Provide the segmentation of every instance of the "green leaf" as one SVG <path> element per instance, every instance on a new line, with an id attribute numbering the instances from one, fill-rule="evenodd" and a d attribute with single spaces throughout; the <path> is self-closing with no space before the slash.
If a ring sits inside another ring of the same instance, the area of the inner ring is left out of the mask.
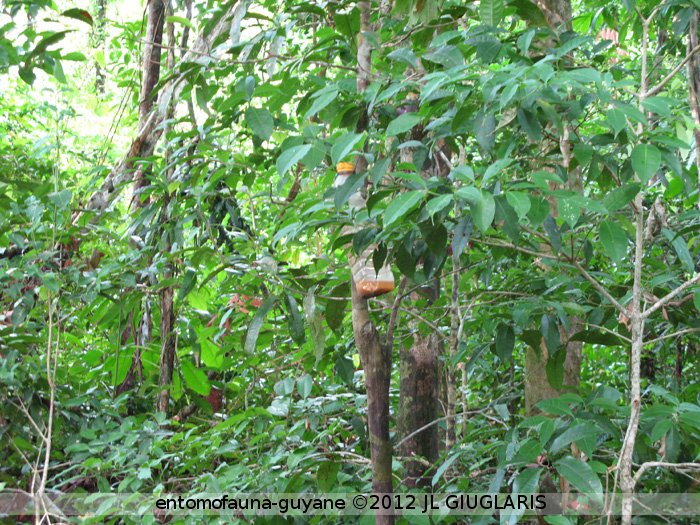
<path id="1" fill-rule="evenodd" d="M 324 461 L 319 466 L 317 472 L 317 480 L 318 486 L 321 492 L 330 492 L 334 485 L 336 484 L 337 476 L 340 470 L 340 463 L 336 461 Z"/>
<path id="2" fill-rule="evenodd" d="M 177 301 L 179 302 L 188 295 L 195 285 L 197 281 L 197 272 L 190 268 L 188 268 L 179 291 Z"/>
<path id="3" fill-rule="evenodd" d="M 527 194 L 522 192 L 510 191 L 506 193 L 506 199 L 513 208 L 518 216 L 519 220 L 523 220 L 527 215 L 531 207 L 531 202 Z"/>
<path id="4" fill-rule="evenodd" d="M 613 212 L 622 208 L 632 201 L 642 187 L 637 183 L 629 183 L 631 184 L 626 184 L 607 193 L 603 201 L 606 208 L 609 212 Z"/>
<path id="5" fill-rule="evenodd" d="M 456 193 L 457 196 L 469 202 L 473 221 L 476 226 L 484 233 L 489 228 L 495 216 L 495 211 L 496 207 L 494 198 L 489 192 L 472 187 L 460 188 Z"/>
<path id="6" fill-rule="evenodd" d="M 580 196 L 576 195 L 572 195 L 568 196 L 560 196 L 556 198 L 557 203 L 560 216 L 564 221 L 568 223 L 570 227 L 574 228 L 581 214 L 582 208 L 582 204 Z"/>
<path id="7" fill-rule="evenodd" d="M 208 378 L 206 374 L 203 370 L 196 368 L 190 360 L 185 359 L 181 361 L 181 372 L 186 384 L 190 389 L 203 396 L 207 396 L 210 392 L 211 386 Z"/>
<path id="8" fill-rule="evenodd" d="M 405 63 L 415 68 L 417 66 L 418 62 L 417 56 L 409 49 L 404 47 L 400 47 L 387 55 L 387 59 L 395 61 L 400 61 Z"/>
<path id="9" fill-rule="evenodd" d="M 509 463 L 513 464 L 518 463 L 532 463 L 536 461 L 538 456 L 542 454 L 542 446 L 538 440 L 531 438 L 523 441 L 515 454 Z"/>
<path id="10" fill-rule="evenodd" d="M 518 474 L 513 483 L 513 494 L 521 494 L 538 493 L 539 479 L 543 469 L 541 468 L 526 468 Z"/>
<path id="11" fill-rule="evenodd" d="M 686 242 L 682 235 L 677 234 L 666 228 L 662 228 L 662 232 L 664 236 L 672 245 L 679 259 L 687 271 L 692 274 L 695 272 L 694 263 Z"/>
<path id="12" fill-rule="evenodd" d="M 311 376 L 307 373 L 297 380 L 297 390 L 303 399 L 307 398 L 311 392 L 313 384 L 313 380 Z"/>
<path id="13" fill-rule="evenodd" d="M 600 229 L 600 240 L 603 246 L 605 252 L 616 264 L 620 265 L 627 254 L 629 241 L 625 232 L 618 224 L 609 220 L 601 222 Z"/>
<path id="14" fill-rule="evenodd" d="M 303 319 L 299 311 L 297 302 L 293 296 L 288 292 L 285 297 L 287 308 L 289 314 L 288 319 L 289 329 L 292 340 L 298 344 L 302 344 L 305 339 L 305 333 Z"/>
<path id="15" fill-rule="evenodd" d="M 349 199 L 353 195 L 358 192 L 365 183 L 366 173 L 352 173 L 343 184 L 335 189 L 334 202 L 335 208 L 339 210 Z"/>
<path id="16" fill-rule="evenodd" d="M 489 26 L 497 27 L 502 19 L 503 16 L 504 4 L 503 0 L 481 0 L 479 6 L 479 14 L 482 23 Z"/>
<path id="17" fill-rule="evenodd" d="M 165 21 L 172 23 L 177 23 L 187 27 L 196 32 L 196 28 L 192 22 L 188 19 L 184 17 L 180 16 L 173 15 L 166 17 Z"/>
<path id="18" fill-rule="evenodd" d="M 599 478 L 587 463 L 581 461 L 570 456 L 567 456 L 554 463 L 554 467 L 560 475 L 566 479 L 581 493 L 593 494 L 597 494 L 602 498 L 603 488 Z"/>
<path id="19" fill-rule="evenodd" d="M 56 205 L 59 210 L 65 209 L 70 203 L 72 198 L 72 194 L 70 190 L 66 189 L 58 192 L 53 192 L 48 195 L 49 201 Z"/>
<path id="20" fill-rule="evenodd" d="M 360 149 L 362 146 L 356 147 L 364 138 L 364 134 L 359 134 L 350 132 L 336 139 L 331 149 L 331 156 L 333 164 L 343 161 L 347 155 L 355 149 Z"/>
<path id="21" fill-rule="evenodd" d="M 661 164 L 661 153 L 655 146 L 646 144 L 640 144 L 634 148 L 631 155 L 632 167 L 642 183 L 645 184 L 654 176 L 659 169 Z"/>
<path id="22" fill-rule="evenodd" d="M 558 398 L 552 398 L 543 400 L 536 403 L 536 407 L 546 413 L 554 415 L 574 415 L 567 401 L 560 397 Z"/>
<path id="23" fill-rule="evenodd" d="M 642 106 L 647 110 L 662 116 L 666 117 L 671 116 L 671 106 L 668 97 L 654 96 L 646 99 L 642 102 Z"/>
<path id="24" fill-rule="evenodd" d="M 222 367 L 224 360 L 224 353 L 221 348 L 220 348 L 206 337 L 200 339 L 201 354 L 202 362 L 208 367 L 216 369 L 220 369 Z"/>
<path id="25" fill-rule="evenodd" d="M 349 289 L 349 285 L 346 281 L 332 288 L 329 297 L 340 298 L 345 298 L 343 299 L 329 299 L 326 304 L 325 311 L 325 318 L 328 325 L 333 331 L 337 331 L 341 329 L 343 320 L 345 315 L 345 311 L 348 303 Z"/>
<path id="26" fill-rule="evenodd" d="M 427 202 L 426 209 L 431 217 L 431 218 L 437 213 L 441 211 L 452 203 L 453 195 L 449 194 L 445 194 L 436 197 Z"/>
<path id="27" fill-rule="evenodd" d="M 572 443 L 591 438 L 596 438 L 603 433 L 601 429 L 591 422 L 584 423 L 581 423 L 569 428 L 557 437 L 548 448 L 550 453 L 554 453 L 558 452 Z"/>
<path id="28" fill-rule="evenodd" d="M 557 389 L 561 389 L 563 387 L 564 373 L 564 365 L 566 357 L 566 349 L 561 349 L 548 356 L 545 368 L 546 377 L 550 385 Z"/>
<path id="29" fill-rule="evenodd" d="M 399 196 L 390 202 L 385 211 L 384 216 L 384 226 L 387 227 L 408 214 L 418 205 L 423 198 L 424 194 L 422 191 L 415 190 L 400 194 Z"/>
<path id="30" fill-rule="evenodd" d="M 500 159 L 497 160 L 487 168 L 482 179 L 482 186 L 485 186 L 489 180 L 511 164 L 513 159 Z"/>
<path id="31" fill-rule="evenodd" d="M 83 9 L 76 8 L 72 8 L 65 11 L 60 14 L 63 16 L 81 21 L 93 27 L 94 22 L 92 17 L 89 12 Z"/>
<path id="32" fill-rule="evenodd" d="M 289 148 L 283 152 L 278 158 L 276 163 L 276 167 L 280 175 L 283 176 L 289 169 L 303 158 L 310 151 L 312 146 L 309 144 L 305 144 Z"/>
<path id="33" fill-rule="evenodd" d="M 447 470 L 451 465 L 453 463 L 460 457 L 460 454 L 454 454 L 447 459 L 437 470 L 434 475 L 432 479 L 432 485 L 435 487 L 442 476 Z"/>
<path id="34" fill-rule="evenodd" d="M 271 136 L 274 125 L 273 117 L 268 110 L 264 109 L 249 107 L 245 113 L 245 118 L 246 124 L 253 132 L 257 136 L 263 140 L 268 140 Z"/>
<path id="35" fill-rule="evenodd" d="M 255 350 L 258 337 L 265 319 L 268 313 L 277 301 L 277 297 L 274 295 L 268 295 L 263 301 L 261 305 L 256 312 L 248 328 L 244 345 L 245 351 L 252 354 Z"/>
<path id="36" fill-rule="evenodd" d="M 422 120 L 421 116 L 415 113 L 404 113 L 389 123 L 386 130 L 386 137 L 395 136 L 410 130 Z"/>
<path id="37" fill-rule="evenodd" d="M 328 91 L 324 87 L 323 93 L 319 92 L 315 98 L 313 103 L 309 109 L 305 114 L 303 118 L 308 119 L 318 113 L 334 101 L 337 97 L 339 92 L 337 88 L 334 88 Z"/>
<path id="38" fill-rule="evenodd" d="M 501 361 L 506 362 L 510 360 L 513 352 L 515 339 L 514 331 L 512 326 L 505 324 L 500 324 L 497 329 L 494 344 L 494 351 Z"/>
<path id="39" fill-rule="evenodd" d="M 679 429 L 674 425 L 671 429 L 667 432 L 665 442 L 665 459 L 670 462 L 677 462 L 680 452 L 681 439 Z"/>

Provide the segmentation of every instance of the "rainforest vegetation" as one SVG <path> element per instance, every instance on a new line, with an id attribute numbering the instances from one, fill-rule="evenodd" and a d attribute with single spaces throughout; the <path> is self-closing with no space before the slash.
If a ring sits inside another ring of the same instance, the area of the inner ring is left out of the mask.
<path id="1" fill-rule="evenodd" d="M 698 523 L 698 516 L 637 515 L 631 495 L 700 493 L 700 53 L 697 0 L 7 0 L 0 3 L 0 494 L 395 493 L 624 494 L 618 511 L 546 515 L 407 515 L 231 517 L 232 522 L 471 523 Z M 122 515 L 117 503 L 83 516 L 63 516 L 47 507 L 2 519 L 12 522 L 219 523 L 216 515 Z"/>

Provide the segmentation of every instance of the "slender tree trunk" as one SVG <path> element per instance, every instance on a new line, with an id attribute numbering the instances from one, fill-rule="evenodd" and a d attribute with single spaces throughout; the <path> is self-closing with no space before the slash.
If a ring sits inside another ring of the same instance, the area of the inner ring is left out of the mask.
<path id="1" fill-rule="evenodd" d="M 174 292 L 172 287 L 166 287 L 161 293 L 161 320 L 160 324 L 161 346 L 159 384 L 160 390 L 157 403 L 157 410 L 163 412 L 167 413 L 169 405 L 170 395 L 170 385 L 172 381 L 173 375 L 175 355 L 175 337 L 173 329 L 174 328 L 175 316 L 173 306 Z M 171 275 L 171 271 L 169 267 L 164 274 L 164 279 L 169 279 Z"/>
<path id="2" fill-rule="evenodd" d="M 365 376 L 368 404 L 368 423 L 370 438 L 373 485 L 373 491 L 377 493 L 391 493 L 393 489 L 392 480 L 392 447 L 389 434 L 390 411 L 389 392 L 391 373 L 391 351 L 380 343 L 378 332 L 370 319 L 367 300 L 360 297 L 357 292 L 354 280 L 352 280 L 352 319 L 355 343 L 359 351 Z M 393 524 L 393 516 L 381 516 L 377 515 L 377 524 Z"/>
<path id="3" fill-rule="evenodd" d="M 105 32 L 106 20 L 106 6 L 107 0 L 96 0 L 95 4 L 96 12 L 94 31 L 94 48 L 101 50 L 104 54 L 104 47 L 106 36 Z M 105 75 L 98 60 L 94 60 L 95 72 L 95 89 L 97 94 L 104 94 L 105 90 Z"/>
<path id="4" fill-rule="evenodd" d="M 376 328 L 370 319 L 367 300 L 359 296 L 354 280 L 351 276 L 352 304 L 352 319 L 355 342 L 359 352 L 365 374 L 368 405 L 368 425 L 370 440 L 372 472 L 372 488 L 375 493 L 389 493 L 393 492 L 392 467 L 392 448 L 389 431 L 390 417 L 390 403 L 389 392 L 391 377 L 391 349 L 382 345 Z M 357 4 L 360 14 L 360 31 L 357 37 L 357 92 L 364 92 L 370 83 L 371 69 L 371 46 L 365 35 L 371 31 L 370 16 L 370 2 L 364 1 Z M 376 515 L 377 525 L 394 525 L 394 515 Z M 365 172 L 367 165 L 364 156 L 357 156 L 355 168 L 357 172 Z M 365 113 L 358 125 L 358 130 L 363 131 L 367 126 L 367 117 Z"/>
<path id="5" fill-rule="evenodd" d="M 160 78 L 162 41 L 165 15 L 165 6 L 162 0 L 150 0 L 148 7 L 148 20 L 142 67 L 142 82 L 139 106 L 139 129 L 144 128 L 153 106 L 154 100 L 152 94 L 154 88 Z M 130 367 L 124 380 L 117 389 L 118 394 L 133 388 L 136 376 L 141 376 L 142 366 L 142 349 L 150 343 L 152 321 L 150 308 L 145 303 L 145 298 L 139 325 L 145 329 L 136 331 L 134 339 L 135 349 Z M 130 208 L 132 213 L 136 212 L 147 204 L 147 200 L 142 200 L 139 193 L 147 184 L 147 176 L 148 170 L 140 165 L 134 178 L 133 193 Z M 143 334 L 148 335 L 149 339 L 140 339 Z M 97 0 L 103 4 L 107 0 Z M 128 321 L 132 321 L 131 314 Z"/>
<path id="6" fill-rule="evenodd" d="M 700 190 L 700 59 L 696 52 L 687 63 L 689 98 L 691 110 L 696 125 L 693 130 L 695 145 L 696 166 L 698 181 L 698 187 Z M 689 55 L 694 48 L 698 46 L 698 20 L 700 16 L 697 10 L 693 10 L 689 26 L 689 35 L 687 49 Z M 700 207 L 700 196 L 698 199 L 698 207 Z"/>
<path id="7" fill-rule="evenodd" d="M 148 21 L 144 46 L 142 69 L 142 81 L 139 102 L 139 129 L 144 127 L 155 101 L 153 91 L 160 78 L 162 48 L 165 11 L 165 5 L 163 0 L 149 0 L 147 13 Z M 147 171 L 140 166 L 136 173 L 134 181 L 134 199 L 137 207 L 140 200 L 139 192 L 147 185 Z"/>
<path id="8" fill-rule="evenodd" d="M 642 278 L 644 243 L 644 209 L 643 194 L 641 190 L 634 199 L 635 230 L 635 252 L 633 264 L 633 282 L 632 299 L 629 311 L 631 345 L 630 356 L 630 390 L 629 394 L 630 414 L 628 425 L 619 455 L 617 476 L 623 496 L 621 514 L 621 525 L 632 525 L 633 495 L 636 483 L 633 473 L 633 458 L 641 411 L 641 357 L 644 345 L 644 318 L 642 314 Z M 641 76 L 639 102 L 641 107 L 646 97 L 648 89 L 648 73 L 647 69 L 650 19 L 642 19 Z M 643 128 L 641 122 L 638 127 L 638 134 L 642 134 Z"/>
<path id="9" fill-rule="evenodd" d="M 430 486 L 431 479 L 425 475 L 438 459 L 439 451 L 438 429 L 436 424 L 422 430 L 421 429 L 435 420 L 438 409 L 438 391 L 439 373 L 438 360 L 440 341 L 435 333 L 425 337 L 416 335 L 410 349 L 401 351 L 400 370 L 400 397 L 398 417 L 398 436 L 404 440 L 398 453 L 405 458 L 406 472 L 405 484 L 410 488 Z M 408 458 L 418 458 L 413 460 Z"/>

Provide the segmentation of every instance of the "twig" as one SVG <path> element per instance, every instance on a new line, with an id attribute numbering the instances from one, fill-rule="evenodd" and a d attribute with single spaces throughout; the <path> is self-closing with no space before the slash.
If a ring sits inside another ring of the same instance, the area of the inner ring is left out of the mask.
<path id="1" fill-rule="evenodd" d="M 627 314 L 627 309 L 623 306 L 609 293 L 605 287 L 604 287 L 581 266 L 576 260 L 570 259 L 570 261 L 583 277 L 587 280 L 612 304 L 621 312 Z"/>
<path id="2" fill-rule="evenodd" d="M 660 92 L 663 88 L 687 63 L 696 53 L 700 51 L 700 44 L 692 49 L 680 63 L 663 79 L 653 88 L 648 91 L 649 92 L 644 93 L 645 97 L 653 96 Z"/>
<path id="3" fill-rule="evenodd" d="M 684 291 L 700 281 L 700 274 L 696 274 L 693 278 L 681 285 L 659 300 L 641 313 L 641 319 L 647 319 L 650 315 L 669 303 L 669 301 Z"/>
<path id="4" fill-rule="evenodd" d="M 672 338 L 689 333 L 694 333 L 700 331 L 700 328 L 687 328 L 689 329 L 684 329 L 652 339 L 648 341 L 645 341 L 645 345 L 651 344 L 667 339 Z"/>
<path id="5" fill-rule="evenodd" d="M 587 323 L 590 327 L 596 328 L 612 335 L 625 341 L 626 342 L 631 344 L 631 339 L 613 330 L 607 328 L 603 326 L 597 325 L 591 323 Z"/>
<path id="6" fill-rule="evenodd" d="M 641 465 L 635 474 L 634 477 L 635 484 L 638 483 L 645 471 L 652 468 L 665 468 L 676 471 L 687 470 L 700 470 L 700 463 L 676 463 L 666 462 L 655 461 L 651 462 L 646 462 Z"/>

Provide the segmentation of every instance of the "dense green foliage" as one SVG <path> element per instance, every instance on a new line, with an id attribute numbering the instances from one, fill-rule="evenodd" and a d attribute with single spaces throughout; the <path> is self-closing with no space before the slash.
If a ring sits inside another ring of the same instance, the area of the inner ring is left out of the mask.
<path id="1" fill-rule="evenodd" d="M 57 1 L 7 2 L 0 27 L 0 403 L 0 487 L 32 491 L 32 473 L 43 468 L 45 444 L 39 433 L 52 424 L 46 489 L 79 492 L 369 491 L 371 480 L 363 373 L 352 331 L 348 256 L 372 248 L 375 268 L 388 262 L 407 292 L 400 305 L 395 293 L 369 300 L 373 323 L 385 332 L 394 307 L 398 312 L 393 352 L 411 346 L 414 334 L 439 334 L 441 381 L 456 383 L 457 417 L 439 413 L 442 444 L 450 428 L 457 436 L 428 473 L 433 491 L 535 491 L 543 477 L 564 478 L 579 492 L 610 490 L 630 415 L 630 319 L 618 309 L 633 304 L 638 203 L 644 208 L 644 246 L 640 265 L 644 310 L 696 275 L 700 193 L 686 63 L 687 41 L 697 2 L 575 2 L 572 30 L 557 32 L 547 27 L 545 14 L 529 0 L 371 4 L 371 82 L 364 92 L 357 88 L 357 42 L 361 14 L 355 2 L 246 2 L 239 35 L 227 31 L 200 60 L 180 60 L 183 31 L 190 32 L 188 45 L 214 28 L 229 2 L 195 1 L 191 21 L 180 1 L 168 15 L 159 94 L 174 80 L 182 87 L 154 153 L 132 165 L 146 172 L 147 184 L 132 195 L 131 178 L 115 189 L 117 196 L 103 213 L 87 205 L 136 135 L 144 26 L 138 8 L 123 22 L 109 2 L 102 49 L 88 41 L 96 26 L 94 7 Z M 692 285 L 649 314 L 643 329 L 641 421 L 633 461 L 696 462 L 700 456 L 699 286 Z M 163 340 L 161 302 L 165 289 L 174 289 L 176 359 L 168 414 L 155 411 Z M 564 395 L 538 402 L 539 412 L 525 413 L 526 349 L 545 356 L 547 381 Z M 652 468 L 637 483 L 639 492 L 696 492 L 697 475 Z M 567 388 L 564 362 L 572 342 L 584 343 L 580 385 Z M 335 188 L 335 164 L 363 156 L 369 167 Z M 131 388 L 119 389 L 140 352 L 143 370 Z M 394 457 L 395 490 L 403 491 L 404 458 Z M 358 189 L 368 192 L 366 208 L 354 209 L 347 202 Z M 152 336 L 136 348 L 144 317 L 152 317 Z M 105 94 L 93 87 L 96 65 L 106 75 Z M 399 374 L 395 366 L 390 403 L 398 406 Z M 414 293 L 438 279 L 439 297 Z M 599 36 L 604 27 L 618 31 L 620 46 Z M 643 17 L 653 14 L 645 50 Z M 206 398 L 223 391 L 221 407 Z"/>

